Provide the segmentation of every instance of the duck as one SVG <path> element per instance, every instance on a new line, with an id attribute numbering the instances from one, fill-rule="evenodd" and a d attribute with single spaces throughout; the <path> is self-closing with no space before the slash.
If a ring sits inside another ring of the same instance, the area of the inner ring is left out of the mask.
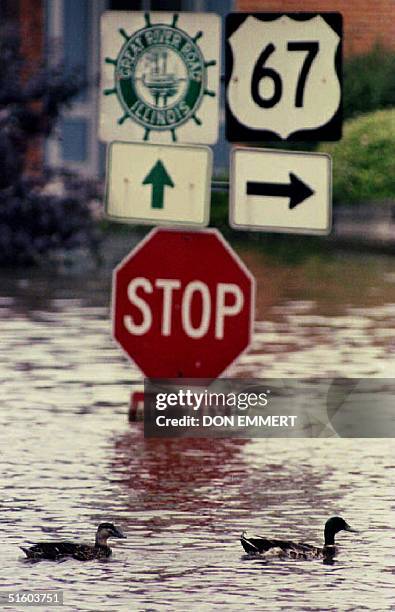
<path id="1" fill-rule="evenodd" d="M 98 526 L 94 545 L 62 541 L 40 542 L 30 547 L 20 547 L 29 559 L 36 559 L 57 560 L 62 558 L 69 557 L 82 561 L 106 558 L 110 557 L 112 553 L 111 549 L 107 544 L 108 538 L 126 538 L 123 532 L 113 524 L 105 522 Z"/>
<path id="2" fill-rule="evenodd" d="M 324 547 L 319 547 L 304 543 L 298 543 L 288 540 L 269 539 L 261 537 L 247 538 L 243 532 L 240 539 L 241 544 L 247 554 L 264 554 L 271 550 L 275 550 L 281 556 L 286 556 L 297 559 L 331 559 L 337 554 L 338 550 L 335 544 L 335 535 L 341 530 L 357 533 L 359 532 L 350 526 L 344 519 L 338 516 L 334 516 L 326 521 L 324 529 Z"/>

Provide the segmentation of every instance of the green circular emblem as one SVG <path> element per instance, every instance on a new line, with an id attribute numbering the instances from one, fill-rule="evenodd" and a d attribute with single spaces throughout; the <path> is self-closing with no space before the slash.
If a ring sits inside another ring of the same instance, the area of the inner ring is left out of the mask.
<path id="1" fill-rule="evenodd" d="M 129 36 L 123 29 L 119 31 L 126 41 L 122 47 L 116 60 L 105 59 L 114 65 L 114 89 L 103 92 L 107 94 L 115 92 L 125 114 L 117 122 L 122 123 L 128 118 L 145 128 L 145 141 L 149 138 L 150 130 L 160 131 L 170 130 L 175 141 L 175 130 L 192 118 L 199 126 L 201 122 L 196 113 L 204 95 L 215 95 L 207 89 L 207 67 L 216 63 L 206 62 L 196 41 L 203 35 L 200 31 L 193 38 L 176 26 L 178 16 L 174 15 L 172 25 L 162 24 L 151 24 L 148 13 L 145 17 L 147 25 Z"/>

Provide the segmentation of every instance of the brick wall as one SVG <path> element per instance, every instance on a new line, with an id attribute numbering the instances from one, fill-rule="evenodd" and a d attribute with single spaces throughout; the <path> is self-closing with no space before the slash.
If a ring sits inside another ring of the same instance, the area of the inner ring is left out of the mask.
<path id="1" fill-rule="evenodd" d="M 21 52 L 26 61 L 25 74 L 26 78 L 35 73 L 43 63 L 44 41 L 44 15 L 43 11 L 42 0 L 19 0 L 19 30 L 21 42 Z M 36 175 L 42 173 L 43 157 L 43 138 L 40 142 L 36 141 L 29 143 L 25 160 L 25 166 L 27 173 Z"/>
<path id="2" fill-rule="evenodd" d="M 41 64 L 43 57 L 43 45 L 44 41 L 43 22 L 44 17 L 43 12 L 42 0 L 19 0 L 19 25 L 21 40 L 21 48 L 23 56 L 29 59 L 29 63 L 36 64 Z"/>
<path id="3" fill-rule="evenodd" d="M 395 48 L 395 0 L 257 0 L 236 0 L 236 10 L 242 11 L 271 12 L 283 12 L 292 11 L 311 12 L 336 11 L 343 14 L 344 39 L 344 55 L 352 55 L 361 53 L 368 50 L 378 41 L 388 47 Z"/>

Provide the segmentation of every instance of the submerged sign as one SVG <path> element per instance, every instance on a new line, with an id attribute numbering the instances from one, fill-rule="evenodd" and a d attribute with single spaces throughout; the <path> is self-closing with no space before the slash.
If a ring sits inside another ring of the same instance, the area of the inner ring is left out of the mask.
<path id="1" fill-rule="evenodd" d="M 156 142 L 168 142 L 175 141 L 213 144 L 217 141 L 218 123 L 219 59 L 220 39 L 220 20 L 216 14 L 116 12 L 105 12 L 102 19 L 102 90 L 99 135 L 104 141 L 121 140 L 150 140 Z"/>
<path id="2" fill-rule="evenodd" d="M 152 231 L 121 263 L 115 270 L 113 282 L 113 336 L 130 358 L 137 364 L 147 377 L 196 377 L 215 378 L 247 348 L 251 341 L 254 312 L 255 281 L 242 262 L 216 230 L 183 231 L 159 228 Z"/>

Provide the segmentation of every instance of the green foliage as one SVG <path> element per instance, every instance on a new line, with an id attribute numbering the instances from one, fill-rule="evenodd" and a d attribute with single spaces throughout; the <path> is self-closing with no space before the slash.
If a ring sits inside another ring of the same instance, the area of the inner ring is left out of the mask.
<path id="1" fill-rule="evenodd" d="M 395 52 L 378 44 L 374 48 L 365 54 L 352 57 L 344 62 L 344 93 L 343 102 L 344 118 L 348 119 L 360 114 L 395 106 Z"/>
<path id="2" fill-rule="evenodd" d="M 342 140 L 336 143 L 320 145 L 319 150 L 329 153 L 333 158 L 333 194 L 335 203 L 349 203 L 374 202 L 395 198 L 395 109 L 378 111 L 349 120 L 345 123 Z"/>
<path id="3" fill-rule="evenodd" d="M 212 191 L 211 200 L 210 225 L 219 229 L 222 231 L 229 229 L 228 214 L 228 193 L 224 191 Z"/>

